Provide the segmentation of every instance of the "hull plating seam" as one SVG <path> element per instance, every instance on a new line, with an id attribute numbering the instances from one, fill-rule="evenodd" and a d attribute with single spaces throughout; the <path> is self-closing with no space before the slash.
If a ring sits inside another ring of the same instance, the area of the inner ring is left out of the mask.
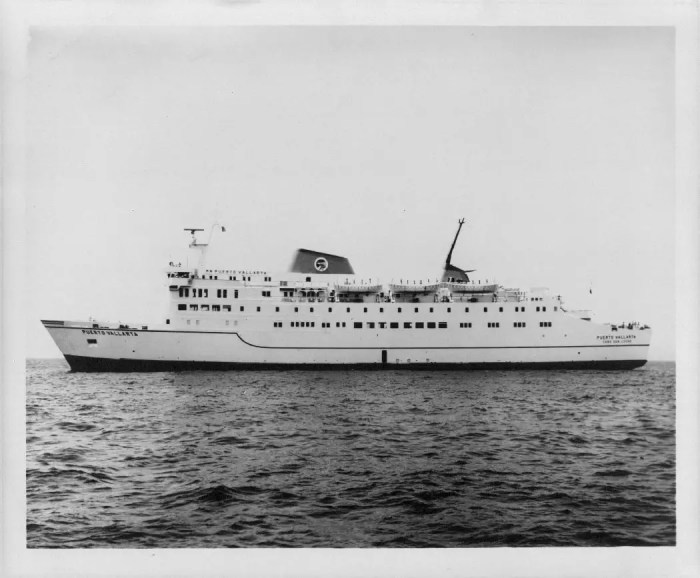
<path id="1" fill-rule="evenodd" d="M 265 349 L 317 350 L 412 350 L 416 349 L 423 350 L 441 350 L 445 349 L 468 350 L 515 349 L 531 349 L 602 348 L 637 347 L 648 347 L 648 344 L 610 344 L 580 345 L 544 345 L 522 346 L 370 346 L 271 346 L 254 344 L 244 339 L 238 332 L 210 331 L 149 330 L 135 329 L 108 329 L 116 333 L 120 331 L 130 331 L 138 333 L 207 334 L 224 335 L 235 335 L 245 344 L 251 347 Z M 92 328 L 56 326 L 46 325 L 47 328 L 82 330 Z"/>

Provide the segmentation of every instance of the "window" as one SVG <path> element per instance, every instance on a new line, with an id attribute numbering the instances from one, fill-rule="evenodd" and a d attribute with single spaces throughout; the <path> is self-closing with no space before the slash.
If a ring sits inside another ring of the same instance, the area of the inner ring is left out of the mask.
<path id="1" fill-rule="evenodd" d="M 363 327 L 363 323 L 361 322 L 354 322 L 354 328 L 359 329 Z"/>
<path id="2" fill-rule="evenodd" d="M 366 307 L 364 309 L 364 313 L 368 313 L 366 312 L 368 311 Z"/>
<path id="3" fill-rule="evenodd" d="M 419 310 L 417 306 L 415 309 L 414 307 L 414 312 L 417 313 L 419 312 Z"/>
<path id="4" fill-rule="evenodd" d="M 92 338 L 88 338 L 87 341 L 88 344 L 97 344 L 97 339 Z"/>
<path id="5" fill-rule="evenodd" d="M 383 313 L 384 311 L 383 307 L 382 309 L 381 307 L 379 310 L 380 313 Z"/>
<path id="6" fill-rule="evenodd" d="M 383 329 L 386 328 L 386 322 L 380 322 L 378 323 L 379 327 L 379 328 Z"/>
<path id="7" fill-rule="evenodd" d="M 212 311 L 220 312 L 220 306 L 218 305 L 212 305 Z"/>
<path id="8" fill-rule="evenodd" d="M 187 305 L 185 304 L 178 304 L 178 310 L 182 311 L 187 309 Z"/>
<path id="9" fill-rule="evenodd" d="M 410 322 L 404 322 L 403 328 L 404 327 L 406 329 L 411 329 L 412 327 L 412 323 Z"/>
<path id="10" fill-rule="evenodd" d="M 279 312 L 279 307 L 277 307 L 279 306 L 275 307 L 275 312 Z"/>
<path id="11" fill-rule="evenodd" d="M 428 311 L 432 313 L 434 309 L 432 308 L 434 307 L 430 307 L 429 309 L 430 310 Z"/>
<path id="12" fill-rule="evenodd" d="M 526 308 L 525 307 L 521 307 L 521 312 L 525 312 L 526 310 Z"/>
<path id="13" fill-rule="evenodd" d="M 238 290 L 234 290 L 234 298 L 236 298 L 237 299 L 239 295 L 238 294 Z"/>
<path id="14" fill-rule="evenodd" d="M 513 326 L 518 328 L 522 328 L 526 327 L 526 323 L 524 322 L 514 322 Z"/>
<path id="15" fill-rule="evenodd" d="M 221 298 L 222 294 L 222 293 L 221 289 L 217 289 L 217 298 Z"/>
<path id="16" fill-rule="evenodd" d="M 552 326 L 551 322 L 540 322 L 540 327 L 550 327 Z"/>
<path id="17" fill-rule="evenodd" d="M 518 312 L 519 311 L 519 307 L 517 305 L 515 308 L 515 312 Z"/>
<path id="18" fill-rule="evenodd" d="M 431 329 L 432 328 L 436 328 L 436 323 L 434 322 L 428 322 L 427 324 L 427 328 Z"/>
<path id="19" fill-rule="evenodd" d="M 348 306 L 346 309 L 346 312 L 350 313 L 348 312 L 350 312 L 350 308 Z"/>
<path id="20" fill-rule="evenodd" d="M 257 312 L 260 312 L 261 310 L 260 306 L 257 306 L 256 309 Z"/>
<path id="21" fill-rule="evenodd" d="M 309 327 L 310 326 L 310 322 L 307 321 L 306 323 L 306 327 Z"/>
<path id="22" fill-rule="evenodd" d="M 499 312 L 503 312 L 503 307 L 499 307 Z"/>
<path id="23" fill-rule="evenodd" d="M 224 305 L 223 308 L 224 311 L 229 312 L 231 311 L 231 306 L 229 305 Z"/>
<path id="24" fill-rule="evenodd" d="M 472 327 L 472 323 L 470 322 L 462 322 L 464 323 L 460 323 L 460 327 L 463 328 L 470 328 Z"/>
<path id="25" fill-rule="evenodd" d="M 342 326 L 343 328 L 346 327 L 346 322 L 342 322 Z"/>
<path id="26" fill-rule="evenodd" d="M 368 328 L 373 329 L 375 328 L 375 322 L 367 322 L 367 324 Z"/>
<path id="27" fill-rule="evenodd" d="M 209 311 L 209 305 L 204 304 L 202 305 L 201 306 L 201 310 L 204 311 Z"/>
<path id="28" fill-rule="evenodd" d="M 488 327 L 493 328 L 497 328 L 500 326 L 499 323 L 500 322 L 489 322 L 488 325 Z"/>
<path id="29" fill-rule="evenodd" d="M 191 324 L 191 320 L 189 319 L 187 319 L 187 325 L 190 325 Z"/>
<path id="30" fill-rule="evenodd" d="M 540 311 L 540 307 L 538 305 L 536 308 L 537 313 L 538 312 Z"/>
<path id="31" fill-rule="evenodd" d="M 312 306 L 310 309 L 311 314 L 312 313 L 314 312 L 314 308 Z"/>
<path id="32" fill-rule="evenodd" d="M 469 313 L 469 307 L 465 307 L 465 313 Z"/>
<path id="33" fill-rule="evenodd" d="M 170 324 L 170 319 L 166 319 L 166 324 Z"/>
<path id="34" fill-rule="evenodd" d="M 419 329 L 423 329 L 424 327 L 424 322 L 416 322 L 415 324 L 415 328 Z"/>
<path id="35" fill-rule="evenodd" d="M 340 327 L 340 322 L 336 322 L 336 327 Z"/>
<path id="36" fill-rule="evenodd" d="M 546 306 L 543 306 L 542 309 L 543 312 L 546 312 Z"/>
<path id="37" fill-rule="evenodd" d="M 558 311 L 558 307 L 556 306 L 554 306 L 554 310 L 555 312 Z"/>
<path id="38" fill-rule="evenodd" d="M 204 297 L 207 298 L 208 298 L 208 289 L 205 288 L 204 291 Z"/>
<path id="39" fill-rule="evenodd" d="M 400 306 L 398 309 L 398 313 L 401 313 L 402 312 L 402 308 Z"/>
<path id="40" fill-rule="evenodd" d="M 328 310 L 329 313 L 333 312 L 332 311 L 332 307 L 329 307 Z"/>
<path id="41" fill-rule="evenodd" d="M 312 321 L 311 323 L 311 327 L 315 327 L 315 322 Z"/>
<path id="42" fill-rule="evenodd" d="M 439 322 L 438 324 L 438 328 L 447 328 L 447 322 Z"/>
<path id="43" fill-rule="evenodd" d="M 240 306 L 240 311 L 243 312 L 244 310 L 244 306 Z"/>
<path id="44" fill-rule="evenodd" d="M 484 307 L 483 310 L 484 312 L 488 312 L 488 307 Z"/>
<path id="45" fill-rule="evenodd" d="M 294 310 L 295 313 L 298 312 L 298 307 L 295 307 Z"/>
<path id="46" fill-rule="evenodd" d="M 198 309 L 198 305 L 194 304 L 190 304 L 190 311 L 197 311 Z"/>
<path id="47" fill-rule="evenodd" d="M 390 328 L 397 328 L 399 327 L 399 323 L 397 322 L 390 322 Z"/>
<path id="48" fill-rule="evenodd" d="M 447 310 L 448 313 L 451 312 L 451 307 L 448 307 Z"/>

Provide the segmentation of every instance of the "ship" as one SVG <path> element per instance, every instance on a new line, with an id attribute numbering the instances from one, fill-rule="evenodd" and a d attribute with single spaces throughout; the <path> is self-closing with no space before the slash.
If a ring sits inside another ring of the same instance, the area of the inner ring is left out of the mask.
<path id="1" fill-rule="evenodd" d="M 222 225 L 212 225 L 207 242 L 199 241 L 204 229 L 188 227 L 194 266 L 171 261 L 165 269 L 169 302 L 165 319 L 157 324 L 131 324 L 96 321 L 41 320 L 74 372 L 127 372 L 257 369 L 562 369 L 629 370 L 645 365 L 651 338 L 651 327 L 640 322 L 596 323 L 590 311 L 568 309 L 561 297 L 544 288 L 524 290 L 472 279 L 471 272 L 452 264 L 452 255 L 465 219 L 461 219 L 440 275 L 432 279 L 382 281 L 370 278 L 358 278 L 348 258 L 316 250 L 297 249 L 288 272 L 274 273 L 262 269 L 210 268 L 206 260 L 213 231 L 226 231 Z"/>

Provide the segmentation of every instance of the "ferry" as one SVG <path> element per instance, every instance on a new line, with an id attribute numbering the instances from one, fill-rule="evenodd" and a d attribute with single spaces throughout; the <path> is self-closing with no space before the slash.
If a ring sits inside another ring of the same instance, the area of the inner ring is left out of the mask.
<path id="1" fill-rule="evenodd" d="M 253 369 L 392 369 L 586 369 L 619 370 L 638 368 L 646 363 L 651 337 L 650 326 L 638 322 L 596 323 L 589 311 L 567 309 L 561 297 L 541 288 L 526 290 L 475 281 L 469 275 L 475 271 L 462 269 L 451 263 L 452 254 L 465 219 L 461 219 L 440 276 L 434 279 L 387 281 L 358 277 L 347 258 L 315 250 L 297 249 L 289 272 L 282 273 L 234 268 L 208 268 L 206 255 L 214 231 L 226 228 L 214 224 L 205 243 L 197 239 L 204 229 L 188 228 L 194 268 L 171 261 L 167 267 L 168 309 L 164 322 L 154 325 L 111 323 L 96 321 L 41 320 L 74 372 L 124 372 Z"/>

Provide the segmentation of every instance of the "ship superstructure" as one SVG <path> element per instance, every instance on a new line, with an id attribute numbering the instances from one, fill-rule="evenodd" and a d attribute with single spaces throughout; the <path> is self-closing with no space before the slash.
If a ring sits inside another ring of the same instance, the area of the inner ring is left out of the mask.
<path id="1" fill-rule="evenodd" d="M 287 273 L 231 268 L 207 268 L 206 259 L 208 244 L 196 240 L 202 229 L 185 229 L 191 233 L 190 249 L 198 256 L 194 268 L 171 261 L 166 271 L 169 294 L 168 312 L 164 323 L 157 325 L 133 325 L 57 320 L 42 321 L 74 371 L 163 371 L 208 369 L 265 368 L 447 368 L 470 369 L 511 368 L 566 368 L 631 369 L 645 364 L 651 336 L 650 327 L 634 322 L 619 324 L 593 322 L 590 312 L 567 310 L 561 298 L 545 289 L 520 290 L 469 278 L 469 272 L 451 264 L 452 253 L 464 220 L 460 222 L 441 275 L 435 279 L 387 281 L 358 277 L 346 257 L 299 248 Z"/>

